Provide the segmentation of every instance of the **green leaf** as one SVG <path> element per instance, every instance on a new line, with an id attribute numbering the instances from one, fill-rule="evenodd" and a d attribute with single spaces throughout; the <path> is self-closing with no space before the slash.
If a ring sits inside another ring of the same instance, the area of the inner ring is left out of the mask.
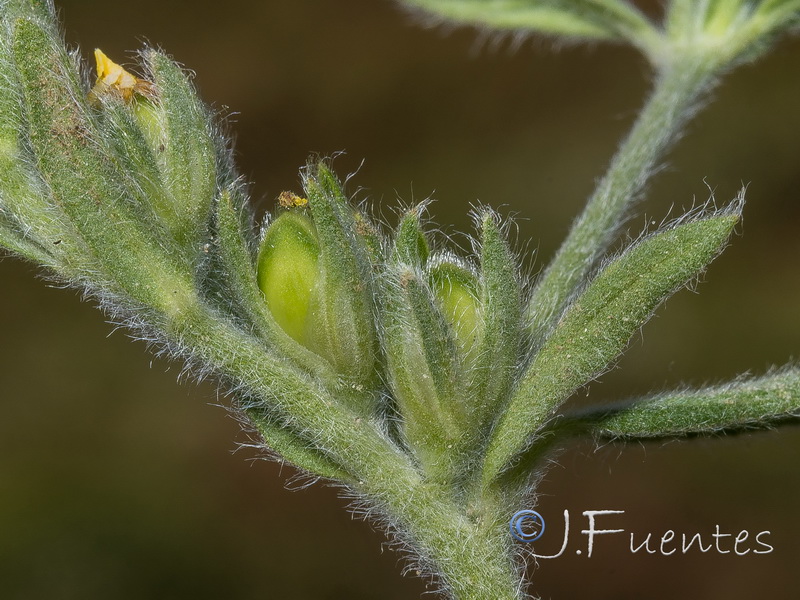
<path id="1" fill-rule="evenodd" d="M 668 7 L 665 20 L 666 29 L 669 36 L 673 41 L 683 44 L 697 41 L 707 44 L 712 40 L 719 40 L 736 35 L 736 30 L 746 26 L 747 22 L 755 11 L 762 11 L 765 3 L 746 0 L 673 0 Z"/>
<path id="2" fill-rule="evenodd" d="M 660 35 L 650 21 L 632 4 L 619 0 L 403 0 L 405 4 L 431 14 L 435 19 L 516 32 L 532 32 L 550 35 L 590 39 L 613 40 L 627 40 L 642 48 L 653 47 Z"/>
<path id="3" fill-rule="evenodd" d="M 634 126 L 618 150 L 604 176 L 589 199 L 581 215 L 575 220 L 567 237 L 552 260 L 537 278 L 529 300 L 527 312 L 532 336 L 538 345 L 549 334 L 568 302 L 580 290 L 591 270 L 597 266 L 597 261 L 607 254 L 610 244 L 616 240 L 632 204 L 642 197 L 644 188 L 665 152 L 678 134 L 696 106 L 699 94 L 707 89 L 714 79 L 705 58 L 683 60 L 679 64 L 660 73 L 654 90 L 640 113 Z"/>
<path id="4" fill-rule="evenodd" d="M 696 276 L 720 253 L 739 217 L 740 203 L 714 215 L 681 224 L 652 235 L 635 244 L 606 266 L 570 306 L 529 366 L 492 436 L 484 468 L 484 483 L 489 484 L 530 442 L 540 428 L 576 390 L 598 376 L 623 350 L 631 337 L 649 318 L 658 305 Z"/>
<path id="5" fill-rule="evenodd" d="M 599 407 L 590 413 L 573 417 L 573 419 L 585 423 L 599 438 L 628 440 L 722 433 L 769 427 L 780 422 L 800 418 L 800 369 L 793 367 L 774 372 L 758 378 L 741 379 L 725 384 L 698 389 L 664 393 L 615 406 Z"/>
<path id="6" fill-rule="evenodd" d="M 727 69 L 735 64 L 753 60 L 769 48 L 779 35 L 796 27 L 800 21 L 800 2 L 796 0 L 764 0 L 757 2 L 742 0 L 705 0 L 701 3 L 690 0 L 674 0 L 670 3 L 665 19 L 666 31 L 675 55 L 687 51 L 704 55 L 710 64 L 715 62 Z"/>

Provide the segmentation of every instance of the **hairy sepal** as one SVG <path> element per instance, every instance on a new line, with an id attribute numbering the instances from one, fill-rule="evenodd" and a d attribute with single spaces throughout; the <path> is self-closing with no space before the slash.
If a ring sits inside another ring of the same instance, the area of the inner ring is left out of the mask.
<path id="1" fill-rule="evenodd" d="M 293 465 L 306 471 L 310 474 L 345 483 L 353 483 L 356 479 L 344 467 L 293 428 L 281 422 L 262 409 L 248 408 L 244 412 L 248 419 L 251 426 L 255 428 L 268 448 Z"/>
<path id="2" fill-rule="evenodd" d="M 465 439 L 471 439 L 471 431 L 467 428 L 468 414 L 471 409 L 468 399 L 464 397 L 464 378 L 452 330 L 439 309 L 423 276 L 412 266 L 398 262 L 387 268 L 382 283 L 382 338 L 389 387 L 401 418 L 400 427 L 405 443 L 428 478 L 441 483 L 449 481 L 455 476 L 455 456 L 461 452 Z"/>
<path id="3" fill-rule="evenodd" d="M 498 224 L 498 219 L 494 213 L 487 211 L 480 215 L 480 302 L 482 321 L 475 359 L 471 366 L 469 399 L 474 405 L 475 428 L 483 430 L 496 418 L 498 410 L 506 404 L 519 365 L 522 336 L 522 294 L 516 259 L 508 245 Z"/>
<path id="4" fill-rule="evenodd" d="M 421 268 L 426 264 L 430 254 L 430 246 L 420 220 L 420 213 L 424 207 L 418 206 L 403 214 L 394 237 L 394 253 L 398 261 Z"/>
<path id="5" fill-rule="evenodd" d="M 304 174 L 304 185 L 319 245 L 319 279 L 312 293 L 309 311 L 309 347 L 330 362 L 355 391 L 371 389 L 377 384 L 376 351 L 377 341 L 373 312 L 373 264 L 370 251 L 357 220 L 357 214 L 344 194 L 339 182 L 326 164 L 319 162 L 308 166 Z M 361 410 L 370 414 L 374 407 L 364 405 Z"/>

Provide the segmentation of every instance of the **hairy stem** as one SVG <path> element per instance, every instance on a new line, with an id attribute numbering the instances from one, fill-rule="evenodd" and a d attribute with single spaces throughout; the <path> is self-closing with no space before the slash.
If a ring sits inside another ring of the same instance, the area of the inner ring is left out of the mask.
<path id="1" fill-rule="evenodd" d="M 613 159 L 609 168 L 553 260 L 540 277 L 528 305 L 528 316 L 534 339 L 540 343 L 557 321 L 566 305 L 598 258 L 608 249 L 624 219 L 626 211 L 639 196 L 662 156 L 695 111 L 699 97 L 713 85 L 717 68 L 706 56 L 688 57 L 675 59 L 659 73 L 654 90 L 628 136 Z"/>
<path id="2" fill-rule="evenodd" d="M 422 558 L 423 567 L 428 566 L 438 573 L 449 598 L 456 600 L 521 600 L 525 598 L 522 565 L 514 558 L 512 541 L 504 513 L 491 514 L 487 511 L 480 515 L 467 515 L 460 508 L 441 498 L 448 491 L 428 485 L 422 485 L 393 496 L 389 512 L 398 512 L 413 545 Z"/>
<path id="3" fill-rule="evenodd" d="M 521 577 L 512 557 L 510 540 L 500 524 L 493 523 L 491 527 L 474 522 L 464 514 L 462 508 L 451 501 L 448 490 L 425 482 L 403 454 L 388 440 L 379 435 L 372 425 L 334 402 L 330 403 L 299 374 L 284 370 L 262 351 L 259 343 L 222 320 L 210 310 L 198 304 L 173 325 L 176 334 L 186 346 L 195 348 L 205 363 L 216 364 L 220 371 L 270 404 L 277 404 L 299 428 L 316 432 L 318 445 L 330 449 L 335 458 L 358 478 L 353 486 L 356 492 L 365 494 L 389 518 L 389 523 L 408 533 L 423 563 L 430 563 L 441 576 L 445 585 L 457 600 L 518 600 Z M 284 390 L 278 399 L 273 391 L 277 389 Z"/>

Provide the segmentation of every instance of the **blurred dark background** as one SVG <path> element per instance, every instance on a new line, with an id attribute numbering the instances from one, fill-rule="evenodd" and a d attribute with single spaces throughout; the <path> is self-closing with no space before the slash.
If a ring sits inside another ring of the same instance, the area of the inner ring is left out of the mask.
<path id="1" fill-rule="evenodd" d="M 426 31 L 388 0 L 201 1 L 143 0 L 136 2 L 60 0 L 66 36 L 88 59 L 94 46 L 128 65 L 144 41 L 161 45 L 195 73 L 202 96 L 227 117 L 237 141 L 240 169 L 253 183 L 253 200 L 260 211 L 269 209 L 281 189 L 299 189 L 297 170 L 311 153 L 347 152 L 334 162 L 341 175 L 359 170 L 349 186 L 390 219 L 397 199 L 437 198 L 431 213 L 446 232 L 468 229 L 467 208 L 477 200 L 519 217 L 519 245 L 537 253 L 536 270 L 551 256 L 636 113 L 648 88 L 649 70 L 635 52 L 611 46 L 560 48 L 536 39 L 512 51 L 507 43 L 481 43 L 473 31 Z M 292 469 L 254 459 L 253 451 L 234 451 L 245 438 L 209 385 L 176 384 L 179 367 L 154 359 L 73 292 L 47 287 L 28 264 L 5 258 L 0 263 L 0 597 L 17 600 L 156 598 L 338 600 L 418 598 L 426 583 L 401 576 L 399 556 L 387 548 L 383 534 L 350 517 L 334 489 L 321 485 L 295 492 L 284 488 Z M 800 151 L 800 42 L 783 42 L 770 56 L 728 78 L 673 152 L 630 225 L 632 232 L 714 195 L 723 203 L 748 184 L 748 203 L 740 236 L 707 273 L 697 295 L 683 290 L 644 328 L 618 366 L 587 391 L 596 398 L 611 399 L 674 386 L 721 380 L 790 361 L 800 346 Z M 557 531 L 562 509 L 571 509 L 577 546 L 583 510 L 625 509 L 626 515 L 600 524 L 659 537 L 665 530 L 710 535 L 717 524 L 729 532 L 770 530 L 774 552 L 763 556 L 691 552 L 685 556 L 631 556 L 624 536 L 598 538 L 593 558 L 573 554 L 543 563 L 532 575 L 541 598 L 748 598 L 767 593 L 773 600 L 796 598 L 800 488 L 800 427 L 728 438 L 630 447 L 577 445 L 563 455 L 542 486 L 541 511 Z"/>

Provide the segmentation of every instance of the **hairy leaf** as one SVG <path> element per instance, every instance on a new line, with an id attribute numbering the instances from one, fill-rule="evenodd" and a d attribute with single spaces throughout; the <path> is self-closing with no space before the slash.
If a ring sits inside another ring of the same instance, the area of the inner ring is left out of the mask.
<path id="1" fill-rule="evenodd" d="M 606 266 L 569 308 L 530 365 L 494 432 L 488 449 L 483 479 L 487 484 L 524 449 L 538 430 L 573 392 L 600 374 L 623 350 L 631 337 L 651 315 L 658 305 L 702 271 L 720 252 L 739 218 L 739 205 L 734 205 L 731 209 L 707 218 L 695 220 L 652 235 L 633 246 Z"/>

